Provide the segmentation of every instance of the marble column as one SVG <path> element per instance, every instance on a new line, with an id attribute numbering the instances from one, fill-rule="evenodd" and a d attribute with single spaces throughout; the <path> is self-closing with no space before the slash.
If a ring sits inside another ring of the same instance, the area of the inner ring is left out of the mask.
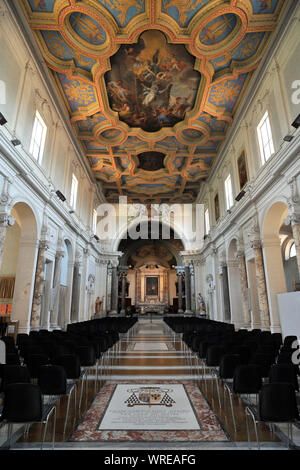
<path id="1" fill-rule="evenodd" d="M 3 256 L 4 246 L 7 230 L 7 226 L 11 226 L 14 225 L 15 219 L 11 216 L 8 214 L 4 212 L 5 213 L 0 213 L 0 269 L 2 265 L 2 260 Z"/>
<path id="2" fill-rule="evenodd" d="M 123 267 L 120 269 L 121 275 L 121 309 L 120 314 L 125 315 L 126 311 L 126 290 L 127 274 L 127 270 L 128 268 Z"/>
<path id="3" fill-rule="evenodd" d="M 264 330 L 270 330 L 270 317 L 268 303 L 266 285 L 265 275 L 263 261 L 261 244 L 260 240 L 253 240 L 249 242 L 253 250 L 255 266 L 256 282 L 257 291 L 258 295 L 259 308 L 261 328 Z"/>
<path id="4" fill-rule="evenodd" d="M 53 287 L 54 297 L 53 308 L 51 312 L 50 319 L 50 326 L 53 330 L 54 329 L 58 328 L 58 319 L 59 309 L 60 291 L 61 275 L 62 267 L 62 260 L 65 254 L 64 251 L 58 251 L 56 252 L 55 261 L 54 272 Z"/>
<path id="5" fill-rule="evenodd" d="M 168 307 L 170 304 L 170 299 L 169 292 L 170 294 L 169 287 L 169 270 L 166 270 L 164 273 L 163 280 L 164 278 L 164 297 L 163 301 L 167 304 Z"/>
<path id="6" fill-rule="evenodd" d="M 31 330 L 40 329 L 40 320 L 42 303 L 42 299 L 44 294 L 45 282 L 44 276 L 45 272 L 46 252 L 48 248 L 48 243 L 45 241 L 40 241 L 39 246 L 36 269 L 34 286 L 34 290 L 32 308 L 31 316 L 30 325 Z"/>
<path id="7" fill-rule="evenodd" d="M 183 313 L 183 307 L 182 309 L 183 304 L 182 297 L 183 295 L 182 282 L 183 268 L 178 268 L 180 267 L 176 268 L 177 272 L 178 280 L 178 313 Z"/>
<path id="8" fill-rule="evenodd" d="M 196 308 L 195 289 L 195 283 L 194 270 L 194 266 L 192 263 L 189 265 L 190 273 L 190 279 L 191 297 L 191 309 L 194 315 L 195 313 L 196 315 Z"/>
<path id="9" fill-rule="evenodd" d="M 81 263 L 77 262 L 74 263 L 73 280 L 72 298 L 71 317 L 71 321 L 74 322 L 78 322 L 79 320 L 79 310 L 80 290 L 80 286 L 81 276 L 80 271 Z"/>
<path id="10" fill-rule="evenodd" d="M 248 296 L 247 294 L 248 290 L 247 275 L 246 267 L 245 258 L 244 252 L 242 250 L 238 250 L 236 253 L 236 257 L 238 261 L 238 265 L 240 277 L 241 290 L 242 296 L 243 323 L 243 327 L 246 328 L 250 328 L 251 326 L 251 314 L 249 310 L 248 300 Z"/>
<path id="11" fill-rule="evenodd" d="M 138 272 L 136 268 L 134 268 L 135 274 L 135 284 L 134 293 L 135 293 L 134 303 L 135 307 L 137 305 L 138 297 Z"/>
<path id="12" fill-rule="evenodd" d="M 112 266 L 112 274 L 111 293 L 111 306 L 110 315 L 116 315 L 118 312 L 118 270 L 117 266 Z"/>
<path id="13" fill-rule="evenodd" d="M 113 266 L 109 265 L 107 267 L 107 282 L 106 301 L 106 312 L 107 316 L 108 314 L 111 310 L 111 300 L 112 282 L 112 267 Z"/>
<path id="14" fill-rule="evenodd" d="M 229 292 L 228 270 L 228 268 L 226 264 L 222 263 L 221 265 L 222 279 L 222 290 L 223 298 L 224 316 L 224 320 L 227 321 L 231 321 L 230 299 Z"/>
<path id="15" fill-rule="evenodd" d="M 188 265 L 187 264 L 184 268 L 185 276 L 185 299 L 186 303 L 185 308 L 185 314 L 189 315 L 192 313 L 191 308 L 191 289 L 190 274 L 190 270 Z"/>

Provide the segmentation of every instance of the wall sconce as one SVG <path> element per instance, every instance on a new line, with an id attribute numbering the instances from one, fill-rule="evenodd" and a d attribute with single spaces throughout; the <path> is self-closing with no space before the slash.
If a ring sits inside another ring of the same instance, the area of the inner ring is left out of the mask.
<path id="1" fill-rule="evenodd" d="M 0 125 L 4 125 L 8 122 L 7 121 L 3 114 L 1 112 L 0 115 Z"/>
<path id="2" fill-rule="evenodd" d="M 64 195 L 58 190 L 57 189 L 56 194 L 61 201 L 62 199 L 63 203 L 66 199 Z"/>

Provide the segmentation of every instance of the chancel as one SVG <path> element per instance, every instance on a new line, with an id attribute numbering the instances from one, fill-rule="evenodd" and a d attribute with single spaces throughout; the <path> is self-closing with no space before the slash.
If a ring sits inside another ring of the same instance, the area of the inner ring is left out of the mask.
<path id="1" fill-rule="evenodd" d="M 111 455 L 104 464 L 139 465 L 133 456 L 116 456 L 115 449 L 170 449 L 182 447 L 188 451 L 206 449 L 300 449 L 299 389 L 300 293 L 300 202 L 299 65 L 300 61 L 299 2 L 294 0 L 79 0 L 0 0 L 0 339 L 1 349 L 0 390 L 0 449 L 111 449 Z"/>

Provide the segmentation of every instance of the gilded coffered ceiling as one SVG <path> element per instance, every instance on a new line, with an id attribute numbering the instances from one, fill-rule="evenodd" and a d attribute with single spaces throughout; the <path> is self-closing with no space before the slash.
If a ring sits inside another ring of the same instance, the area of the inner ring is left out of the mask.
<path id="1" fill-rule="evenodd" d="M 284 0 L 19 0 L 68 112 L 76 134 L 96 179 L 101 183 L 103 192 L 108 201 L 116 201 L 120 195 L 128 196 L 129 201 L 154 202 L 190 202 L 195 199 L 201 184 L 208 176 L 229 130 L 252 75 L 267 49 L 269 39 L 277 24 Z"/>

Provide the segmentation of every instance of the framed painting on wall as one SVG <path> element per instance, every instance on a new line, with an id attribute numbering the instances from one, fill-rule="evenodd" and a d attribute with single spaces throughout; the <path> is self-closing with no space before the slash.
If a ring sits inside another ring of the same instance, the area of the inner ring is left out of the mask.
<path id="1" fill-rule="evenodd" d="M 217 222 L 220 216 L 219 198 L 218 193 L 217 192 L 214 199 L 215 216 L 215 219 Z"/>
<path id="2" fill-rule="evenodd" d="M 246 157 L 245 151 L 243 151 L 237 160 L 238 174 L 239 178 L 240 190 L 242 190 L 248 182 L 248 171 Z"/>
<path id="3" fill-rule="evenodd" d="M 149 295 L 158 296 L 159 292 L 159 280 L 158 276 L 152 276 L 150 277 L 146 277 L 146 295 L 149 296 Z"/>

